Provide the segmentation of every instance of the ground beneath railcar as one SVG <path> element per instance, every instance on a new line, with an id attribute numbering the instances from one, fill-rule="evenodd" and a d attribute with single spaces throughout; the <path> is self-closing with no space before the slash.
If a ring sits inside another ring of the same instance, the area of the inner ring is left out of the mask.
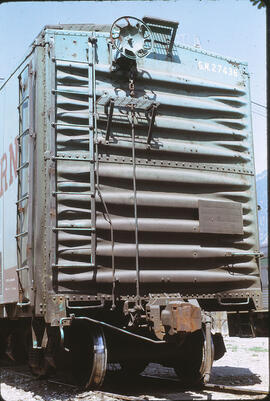
<path id="1" fill-rule="evenodd" d="M 92 391 L 80 391 L 72 387 L 35 379 L 27 375 L 27 371 L 21 366 L 21 374 L 15 373 L 13 369 L 1 368 L 1 394 L 6 401 L 31 401 L 35 400 L 44 401 L 115 401 L 120 399 L 115 394 L 135 400 L 152 400 L 165 401 L 188 400 L 263 399 L 266 395 L 255 395 L 223 393 L 205 390 L 201 391 L 184 391 L 178 383 L 165 380 L 156 380 L 149 376 L 157 376 L 165 379 L 176 378 L 173 370 L 151 363 L 145 370 L 142 376 L 135 380 L 122 380 L 111 365 L 111 370 L 100 392 Z M 210 383 L 227 385 L 235 387 L 243 387 L 247 389 L 254 389 L 269 390 L 269 338 L 244 338 L 232 337 L 225 339 L 227 351 L 223 358 L 218 361 L 214 362 Z"/>

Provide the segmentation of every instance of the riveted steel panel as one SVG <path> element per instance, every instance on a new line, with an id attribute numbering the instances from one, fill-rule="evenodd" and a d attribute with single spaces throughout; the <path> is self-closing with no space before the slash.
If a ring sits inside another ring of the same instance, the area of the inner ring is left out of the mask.
<path id="1" fill-rule="evenodd" d="M 209 201 L 199 200 L 199 229 L 201 233 L 233 234 L 243 234 L 243 222 L 242 207 L 241 203 L 235 202 Z"/>
<path id="2" fill-rule="evenodd" d="M 260 292 L 260 280 L 256 253 L 258 249 L 256 204 L 248 74 L 246 65 L 201 51 L 185 47 L 174 46 L 171 60 L 156 52 L 138 62 L 135 84 L 135 99 L 136 198 L 138 207 L 139 253 L 140 279 L 143 293 L 162 291 L 209 297 L 218 293 L 233 293 L 242 297 L 248 291 Z M 134 234 L 135 230 L 131 131 L 130 118 L 127 105 L 130 101 L 127 75 L 111 67 L 115 52 L 108 44 L 108 32 L 96 32 L 95 78 L 90 77 L 86 48 L 91 34 L 68 31 L 49 31 L 55 38 L 55 124 L 57 166 L 56 173 L 56 213 L 58 226 L 56 252 L 56 264 L 52 266 L 57 291 L 70 294 L 112 294 L 112 282 L 115 278 L 118 295 L 134 295 L 136 275 L 135 263 L 136 249 Z M 93 162 L 89 151 L 89 131 L 91 127 L 89 103 L 91 78 L 94 82 L 96 105 L 95 158 Z M 96 237 L 95 244 L 96 264 L 91 265 L 91 254 L 93 247 L 91 202 L 94 195 L 95 201 Z M 81 57 L 73 57 L 69 50 L 66 54 L 63 45 L 66 33 L 70 44 L 75 40 Z M 151 106 L 154 102 L 158 106 L 149 147 L 147 143 Z M 107 127 L 110 99 L 115 99 L 110 131 L 107 139 Z M 95 176 L 89 180 L 91 162 L 95 167 Z M 91 188 L 94 179 L 98 189 L 94 194 Z M 149 108 L 136 109 L 137 105 L 149 104 Z M 112 255 L 115 259 L 115 271 L 112 264 Z M 213 219 L 212 223 L 207 222 L 208 216 Z"/>
<path id="3" fill-rule="evenodd" d="M 133 185 L 134 174 L 132 152 L 132 140 L 128 72 L 117 68 L 113 62 L 117 54 L 110 44 L 108 26 L 95 34 L 96 43 L 87 27 L 76 25 L 57 30 L 50 26 L 39 39 L 44 44 L 36 49 L 35 127 L 33 236 L 33 278 L 36 288 L 36 314 L 39 307 L 44 311 L 49 298 L 55 294 L 65 294 L 78 300 L 94 299 L 102 294 L 111 300 L 113 283 L 119 300 L 136 294 L 136 256 L 134 204 L 136 196 L 140 290 L 145 299 L 152 293 L 179 293 L 183 296 L 209 299 L 217 296 L 258 298 L 261 290 L 258 255 L 259 251 L 249 84 L 247 65 L 196 49 L 174 44 L 171 57 L 167 57 L 166 52 L 157 50 L 144 59 L 138 60 L 135 81 L 134 119 L 135 139 L 135 172 L 136 194 Z M 3 253 L 3 265 L 16 270 L 14 239 Z M 0 253 L 4 248 L 4 237 L 10 239 L 16 229 L 1 226 L 0 239 Z M 1 158 L 13 138 L 0 139 Z M 9 196 L 6 190 L 5 199 L 10 200 L 14 212 L 17 193 Z M 109 125 L 109 99 L 116 100 Z M 150 137 L 149 132 L 153 105 L 157 106 Z M 0 215 L 6 218 L 4 200 L 0 196 Z M 8 131 L 15 133 L 14 124 L 8 121 Z"/>

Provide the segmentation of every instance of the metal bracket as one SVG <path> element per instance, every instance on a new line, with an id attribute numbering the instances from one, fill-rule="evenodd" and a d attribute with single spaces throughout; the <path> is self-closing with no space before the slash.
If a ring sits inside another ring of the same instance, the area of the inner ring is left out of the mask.
<path id="1" fill-rule="evenodd" d="M 152 111 L 151 118 L 148 131 L 147 144 L 149 147 L 152 137 L 152 132 L 155 121 L 156 114 L 157 110 L 158 104 L 154 103 L 152 107 Z"/>
<path id="2" fill-rule="evenodd" d="M 34 141 L 36 138 L 36 132 L 32 130 L 30 130 L 30 135 L 29 133 L 30 137 L 32 137 Z"/>
<path id="3" fill-rule="evenodd" d="M 59 323 L 60 337 L 60 342 L 61 346 L 65 351 L 70 352 L 70 350 L 64 346 L 64 326 L 71 326 L 73 319 L 74 321 L 75 315 L 73 314 L 71 314 L 70 317 L 65 317 L 60 319 Z"/>
<path id="4" fill-rule="evenodd" d="M 44 160 L 51 160 L 52 159 L 52 155 L 51 155 L 50 151 L 45 151 L 44 154 Z"/>
<path id="5" fill-rule="evenodd" d="M 111 130 L 111 126 L 113 113 L 114 107 L 114 99 L 110 99 L 109 108 L 109 113 L 107 122 L 106 133 L 106 142 L 110 141 L 109 140 L 109 138 Z"/>
<path id="6" fill-rule="evenodd" d="M 31 325 L 32 337 L 32 345 L 33 349 L 44 349 L 47 347 L 48 341 L 48 336 L 47 332 L 46 325 L 43 319 L 42 320 L 36 319 L 33 316 Z"/>
<path id="7" fill-rule="evenodd" d="M 149 148 L 152 137 L 152 133 L 155 121 L 157 110 L 159 103 L 156 103 L 148 99 L 137 98 L 133 98 L 129 96 L 125 97 L 117 97 L 113 98 L 109 96 L 101 96 L 98 100 L 97 104 L 105 108 L 109 105 L 108 117 L 107 121 L 105 142 L 108 144 L 111 131 L 112 119 L 115 106 L 116 107 L 127 108 L 133 106 L 133 110 L 143 111 L 147 113 L 151 110 L 151 115 L 150 120 L 147 137 L 147 144 Z"/>
<path id="8" fill-rule="evenodd" d="M 65 318 L 66 318 L 66 300 L 65 296 L 61 295 L 52 295 L 48 297 L 47 302 L 47 310 L 44 316 L 46 323 L 50 323 L 52 327 L 53 326 L 59 326 L 60 319 Z"/>
<path id="9" fill-rule="evenodd" d="M 95 37 L 90 37 L 87 39 L 89 40 L 87 41 L 93 45 L 95 45 L 97 42 L 97 38 Z"/>
<path id="10" fill-rule="evenodd" d="M 47 346 L 48 341 L 48 337 L 46 327 L 45 327 L 41 342 L 41 344 L 39 347 L 37 337 L 35 331 L 33 327 L 32 328 L 32 343 L 33 349 L 45 349 Z"/>

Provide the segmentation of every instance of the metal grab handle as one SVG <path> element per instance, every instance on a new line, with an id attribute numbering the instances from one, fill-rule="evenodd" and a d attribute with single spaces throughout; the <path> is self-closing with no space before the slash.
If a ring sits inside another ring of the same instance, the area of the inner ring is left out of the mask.
<path id="1" fill-rule="evenodd" d="M 16 305 L 20 307 L 22 307 L 30 305 L 32 303 L 29 301 L 20 303 L 18 302 Z"/>
<path id="2" fill-rule="evenodd" d="M 69 321 L 73 319 L 73 315 L 72 318 L 66 317 L 61 318 L 59 322 L 60 338 L 60 345 L 66 352 L 70 352 L 70 349 L 64 346 L 64 338 L 65 340 L 64 333 L 64 326 L 63 322 L 66 320 L 67 321 Z"/>
<path id="3" fill-rule="evenodd" d="M 17 272 L 24 270 L 29 270 L 29 266 L 23 266 L 25 267 L 17 268 L 16 271 Z"/>
<path id="4" fill-rule="evenodd" d="M 104 308 L 105 303 L 104 299 L 102 299 L 100 304 L 96 305 L 79 306 L 70 306 L 69 304 L 69 300 L 66 300 L 66 307 L 70 309 L 95 309 Z"/>
<path id="5" fill-rule="evenodd" d="M 225 306 L 232 306 L 245 305 L 249 304 L 250 298 L 251 297 L 247 297 L 247 301 L 241 302 L 222 302 L 221 298 L 219 295 L 217 298 L 219 304 Z"/>

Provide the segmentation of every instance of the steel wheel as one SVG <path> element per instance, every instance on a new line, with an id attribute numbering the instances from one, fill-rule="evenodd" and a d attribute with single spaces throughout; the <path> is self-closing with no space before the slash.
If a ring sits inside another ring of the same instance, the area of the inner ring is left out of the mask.
<path id="1" fill-rule="evenodd" d="M 5 340 L 4 338 L 4 343 L 6 348 L 5 351 L 6 355 L 12 360 L 21 363 L 23 363 L 27 361 L 27 343 L 26 332 L 22 329 L 13 329 L 7 336 Z"/>
<path id="2" fill-rule="evenodd" d="M 105 376 L 107 364 L 107 351 L 105 338 L 102 327 L 94 325 L 90 325 L 86 322 L 77 322 L 70 327 L 70 343 L 71 371 L 73 378 L 77 384 L 84 386 L 87 389 L 94 389 L 100 387 L 102 384 Z"/>
<path id="3" fill-rule="evenodd" d="M 103 331 L 101 327 L 96 326 L 92 331 L 93 341 L 93 346 L 92 353 L 93 351 L 92 368 L 92 372 L 90 377 L 88 381 L 85 386 L 87 388 L 96 388 L 101 386 L 103 382 L 106 373 L 107 361 L 107 351 L 105 337 Z"/>
<path id="4" fill-rule="evenodd" d="M 180 380 L 183 385 L 188 386 L 200 385 L 203 384 L 204 375 L 206 366 L 206 357 L 205 359 L 206 345 L 204 332 L 203 330 L 199 330 L 187 336 L 186 340 L 185 340 L 179 353 L 179 362 L 174 363 L 173 367 Z M 212 345 L 212 363 L 213 361 L 213 343 Z"/>
<path id="5" fill-rule="evenodd" d="M 204 339 L 202 353 L 202 360 L 200 368 L 200 373 L 202 377 L 203 382 L 207 384 L 208 380 L 207 381 L 205 376 L 206 370 L 206 342 L 205 333 L 203 329 L 202 331 Z M 213 340 L 211 335 L 211 367 L 212 367 L 214 359 L 214 355 L 215 351 Z"/>

